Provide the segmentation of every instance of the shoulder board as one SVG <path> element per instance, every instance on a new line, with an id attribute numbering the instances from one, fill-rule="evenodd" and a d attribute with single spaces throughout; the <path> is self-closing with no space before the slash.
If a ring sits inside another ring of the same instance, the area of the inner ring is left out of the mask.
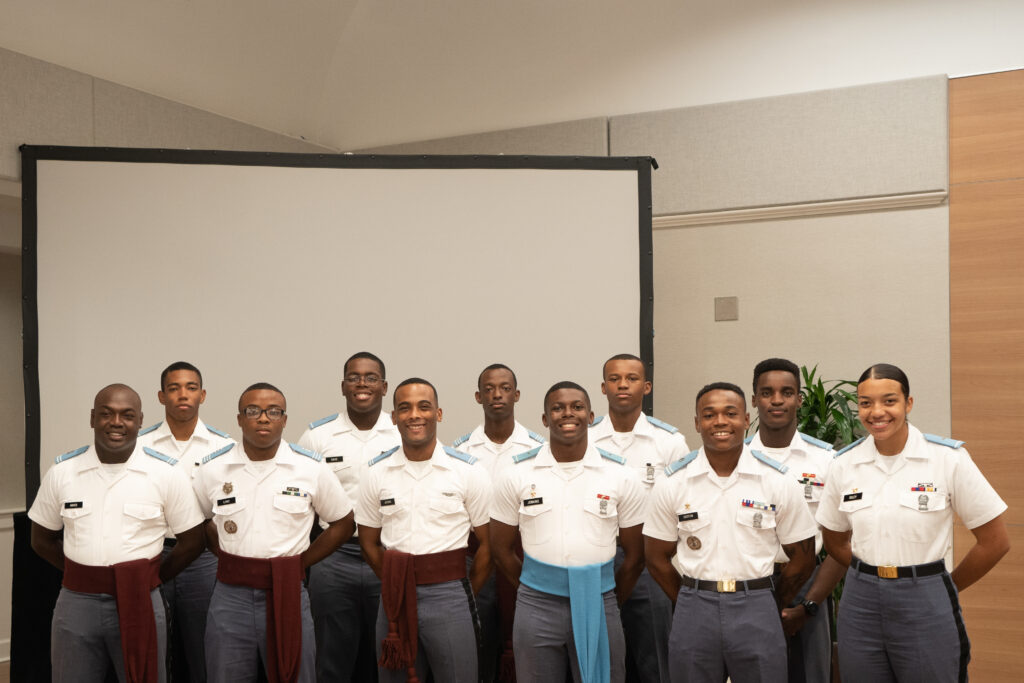
<path id="1" fill-rule="evenodd" d="M 472 433 L 468 433 L 458 438 L 453 442 L 452 446 L 457 447 L 466 442 L 470 437 Z"/>
<path id="2" fill-rule="evenodd" d="M 542 447 L 538 447 L 512 457 L 513 464 L 517 464 L 526 460 L 536 457 Z"/>
<path id="3" fill-rule="evenodd" d="M 214 434 L 223 438 L 231 438 L 229 434 L 223 431 L 213 427 L 209 425 L 206 425 L 208 431 Z"/>
<path id="4" fill-rule="evenodd" d="M 172 466 L 177 464 L 178 460 L 148 447 L 144 447 L 143 450 L 147 455 L 162 461 Z"/>
<path id="5" fill-rule="evenodd" d="M 798 433 L 802 440 L 808 443 L 823 449 L 828 450 L 833 450 L 833 445 L 801 432 Z"/>
<path id="6" fill-rule="evenodd" d="M 784 474 L 789 470 L 789 467 L 777 461 L 761 452 L 753 449 L 751 452 L 754 458 Z"/>
<path id="7" fill-rule="evenodd" d="M 699 453 L 699 449 L 691 452 L 685 456 L 668 465 L 665 469 L 666 476 L 671 476 L 675 473 L 683 469 L 696 459 Z"/>
<path id="8" fill-rule="evenodd" d="M 322 455 L 293 443 L 288 443 L 289 447 L 296 453 L 312 459 L 317 462 L 322 462 Z"/>
<path id="9" fill-rule="evenodd" d="M 443 450 L 450 456 L 467 463 L 468 464 L 473 464 L 477 462 L 477 458 L 447 446 L 443 446 Z"/>
<path id="10" fill-rule="evenodd" d="M 528 436 L 535 441 L 542 444 L 546 442 L 546 438 L 532 431 L 528 430 Z"/>
<path id="11" fill-rule="evenodd" d="M 603 458 L 607 459 L 622 465 L 626 464 L 626 459 L 619 455 L 606 451 L 602 449 L 598 448 L 597 450 Z"/>
<path id="12" fill-rule="evenodd" d="M 154 424 L 148 427 L 144 428 L 138 432 L 138 436 L 142 436 L 151 432 L 157 429 L 162 425 L 162 421 Z"/>
<path id="13" fill-rule="evenodd" d="M 744 440 L 744 444 L 749 445 L 753 440 L 754 436 L 752 433 L 749 437 L 748 435 Z"/>
<path id="14" fill-rule="evenodd" d="M 592 427 L 598 425 L 605 417 L 606 416 L 602 415 L 596 418 L 590 425 Z"/>
<path id="15" fill-rule="evenodd" d="M 224 454 L 228 452 L 233 448 L 235 444 L 229 444 L 209 454 L 202 459 L 201 464 L 205 464 Z"/>
<path id="16" fill-rule="evenodd" d="M 867 437 L 862 437 L 839 450 L 835 453 L 835 457 L 837 457 L 852 449 L 864 441 Z"/>
<path id="17" fill-rule="evenodd" d="M 647 421 L 654 426 L 666 431 L 670 433 L 678 433 L 679 430 L 676 427 L 651 416 L 646 416 Z"/>
<path id="18" fill-rule="evenodd" d="M 86 445 L 65 453 L 59 456 L 54 459 L 54 463 L 58 464 L 67 460 L 69 460 L 83 453 L 88 450 L 89 446 Z"/>
<path id="19" fill-rule="evenodd" d="M 925 439 L 930 442 L 946 446 L 950 448 L 957 449 L 964 445 L 965 441 L 955 440 L 950 438 L 946 438 L 931 434 L 923 434 Z"/>
<path id="20" fill-rule="evenodd" d="M 389 457 L 399 449 L 399 445 L 381 453 L 368 461 L 368 466 L 372 466 L 385 459 Z"/>
<path id="21" fill-rule="evenodd" d="M 312 422 L 309 425 L 309 429 L 314 429 L 318 427 L 328 423 L 338 418 L 340 414 L 336 413 Z"/>

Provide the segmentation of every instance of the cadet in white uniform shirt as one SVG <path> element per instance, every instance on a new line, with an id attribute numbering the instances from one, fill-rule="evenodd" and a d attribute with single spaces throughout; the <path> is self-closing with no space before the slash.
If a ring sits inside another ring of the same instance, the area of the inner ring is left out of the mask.
<path id="1" fill-rule="evenodd" d="M 401 435 L 402 445 L 371 460 L 360 487 L 360 499 L 357 511 L 361 546 L 369 563 L 382 579 L 382 597 L 377 629 L 381 655 L 380 681 L 427 680 L 428 670 L 437 682 L 468 683 L 478 680 L 478 626 L 473 593 L 479 590 L 491 571 L 488 506 L 492 490 L 486 470 L 475 458 L 443 446 L 436 438 L 436 427 L 442 416 L 435 387 L 424 379 L 410 378 L 399 384 L 394 393 L 393 419 Z M 466 556 L 470 530 L 480 543 L 467 579 Z"/>
<path id="2" fill-rule="evenodd" d="M 501 571 L 518 587 L 514 629 L 515 678 L 521 683 L 563 681 L 568 667 L 576 683 L 622 682 L 625 678 L 625 644 L 618 606 L 628 598 L 643 568 L 641 531 L 645 502 L 638 475 L 618 456 L 598 449 L 588 442 L 588 426 L 593 420 L 588 393 L 575 382 L 559 382 L 545 394 L 543 422 L 548 427 L 550 443 L 515 458 L 516 464 L 497 475 L 492 515 L 495 559 Z M 517 527 L 521 534 L 524 559 L 520 561 L 514 550 Z M 624 551 L 624 560 L 615 571 L 616 535 Z"/>
<path id="3" fill-rule="evenodd" d="M 375 644 L 376 621 L 380 602 L 380 580 L 362 557 L 356 535 L 310 570 L 309 590 L 317 644 L 317 669 L 320 680 L 367 683 L 377 679 Z M 366 351 L 353 354 L 344 364 L 341 390 L 345 400 L 345 410 L 313 422 L 300 438 L 299 445 L 322 455 L 327 467 L 335 473 L 353 503 L 358 500 L 359 479 L 370 459 L 400 444 L 399 434 L 388 412 L 382 410 L 383 397 L 388 393 L 384 362 L 375 355 Z"/>
<path id="4" fill-rule="evenodd" d="M 195 491 L 208 521 L 206 527 L 210 545 L 218 554 L 217 580 L 210 606 L 205 641 L 208 677 L 214 681 L 256 681 L 259 657 L 271 682 L 316 681 L 314 635 L 308 596 L 303 585 L 304 571 L 327 556 L 351 536 L 354 527 L 352 505 L 339 482 L 317 454 L 280 438 L 287 421 L 285 396 L 273 385 L 258 382 L 245 390 L 240 397 L 238 421 L 242 434 L 242 445 L 207 456 L 194 480 Z M 316 515 L 330 524 L 311 544 L 309 534 Z"/>
<path id="5" fill-rule="evenodd" d="M 198 415 L 206 397 L 202 376 L 198 368 L 184 361 L 177 361 L 161 372 L 158 399 L 165 410 L 165 419 L 139 432 L 139 442 L 176 459 L 190 478 L 194 477 L 202 459 L 218 450 L 231 447 L 235 442 L 225 433 L 205 424 Z M 208 550 L 204 552 L 174 579 L 163 583 L 161 589 L 167 606 L 170 628 L 171 665 L 170 678 L 176 682 L 191 680 L 196 683 L 206 682 L 204 640 L 206 619 L 216 577 L 216 556 Z M 172 537 L 165 541 L 165 553 L 169 553 L 175 542 Z"/>
<path id="6" fill-rule="evenodd" d="M 664 470 L 667 465 L 684 457 L 689 451 L 684 436 L 673 426 L 644 414 L 642 408 L 644 397 L 651 393 L 652 383 L 647 378 L 643 362 L 634 354 L 617 354 L 604 363 L 602 390 L 608 401 L 608 417 L 598 418 L 590 429 L 589 439 L 597 447 L 624 457 L 627 466 L 635 470 L 643 483 L 645 495 L 649 493 L 656 479 L 664 476 Z M 672 616 L 672 605 L 645 569 L 630 597 L 620 608 L 627 647 L 627 678 L 648 683 L 667 681 L 668 639 Z M 622 549 L 617 552 L 617 561 L 622 562 Z"/>
<path id="7" fill-rule="evenodd" d="M 644 527 L 647 567 L 668 596 L 677 596 L 670 641 L 669 672 L 672 683 L 720 682 L 729 676 L 735 681 L 762 681 L 778 683 L 787 679 L 786 649 L 780 613 L 783 607 L 788 606 L 813 569 L 815 525 L 796 480 L 784 475 L 785 466 L 746 447 L 742 440 L 749 423 L 744 394 L 738 386 L 721 382 L 705 386 L 697 395 L 695 425 L 705 445 L 669 467 L 666 478 L 656 482 Z M 772 577 L 777 548 L 781 545 L 789 559 L 777 580 Z"/>
<path id="8" fill-rule="evenodd" d="M 196 557 L 203 547 L 202 518 L 184 471 L 174 467 L 174 459 L 136 442 L 143 417 L 139 395 L 126 385 L 114 384 L 97 393 L 89 422 L 94 431 L 94 444 L 63 454 L 46 474 L 28 515 L 32 522 L 31 545 L 37 553 L 64 573 L 63 585 L 54 610 L 51 635 L 53 681 L 103 682 L 112 665 L 119 681 L 165 682 L 166 626 L 163 602 L 157 587 L 161 580 L 169 580 Z M 165 537 L 169 533 L 179 538 L 175 549 L 160 560 Z"/>
<path id="9" fill-rule="evenodd" d="M 1009 539 L 1003 515 L 1007 507 L 958 441 L 923 434 L 906 420 L 914 404 L 905 373 L 891 364 L 876 364 L 862 373 L 857 387 L 859 417 L 869 435 L 839 453 L 833 464 L 817 513 L 827 551 L 842 565 L 849 565 L 838 617 L 839 664 L 843 680 L 885 683 L 966 681 L 970 651 L 957 594 L 985 575 L 1009 550 Z M 976 543 L 951 573 L 953 512 L 975 536 Z"/>
<path id="10" fill-rule="evenodd" d="M 800 390 L 800 371 L 796 364 L 786 359 L 772 358 L 758 363 L 754 368 L 751 404 L 758 412 L 758 431 L 746 441 L 752 450 L 761 452 L 788 467 L 787 475 L 797 480 L 802 488 L 805 501 L 812 516 L 816 511 L 834 454 L 831 445 L 797 431 L 798 411 L 802 401 Z M 792 604 L 782 611 L 784 630 L 788 638 L 789 681 L 793 683 L 830 683 L 832 675 L 831 653 L 832 645 L 828 599 L 845 570 L 833 557 L 827 556 L 800 591 Z M 776 572 L 789 560 L 780 547 L 776 560 Z M 816 557 L 822 546 L 820 529 L 815 538 Z"/>

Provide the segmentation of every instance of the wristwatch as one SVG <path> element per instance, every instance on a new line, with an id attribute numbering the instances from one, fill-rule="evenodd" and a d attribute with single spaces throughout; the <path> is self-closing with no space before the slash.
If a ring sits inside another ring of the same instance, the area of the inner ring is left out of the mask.
<path id="1" fill-rule="evenodd" d="M 809 600 L 805 600 L 800 604 L 802 604 L 808 616 L 812 617 L 816 616 L 819 610 L 819 604 Z"/>

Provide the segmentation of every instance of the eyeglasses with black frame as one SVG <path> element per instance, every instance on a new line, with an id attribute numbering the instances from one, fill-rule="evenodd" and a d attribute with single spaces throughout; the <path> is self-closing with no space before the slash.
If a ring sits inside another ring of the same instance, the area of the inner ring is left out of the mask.
<path id="1" fill-rule="evenodd" d="M 345 382 L 351 385 L 356 385 L 363 383 L 368 386 L 375 386 L 383 381 L 383 378 L 375 374 L 371 374 L 361 375 L 356 373 L 352 373 L 347 375 L 343 378 Z"/>
<path id="2" fill-rule="evenodd" d="M 242 414 L 248 419 L 253 420 L 257 419 L 265 413 L 269 421 L 279 421 L 286 415 L 286 411 L 279 407 L 273 407 L 262 409 L 254 405 L 250 405 L 242 408 Z"/>

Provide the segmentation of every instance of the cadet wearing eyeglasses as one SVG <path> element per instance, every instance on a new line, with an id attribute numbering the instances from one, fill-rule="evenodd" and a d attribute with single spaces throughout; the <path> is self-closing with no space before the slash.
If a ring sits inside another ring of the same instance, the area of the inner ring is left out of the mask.
<path id="1" fill-rule="evenodd" d="M 320 680 L 371 682 L 377 680 L 377 665 L 375 653 L 375 629 L 381 589 L 380 580 L 362 557 L 355 533 L 352 538 L 310 570 L 309 590 L 317 644 L 317 669 Z M 400 437 L 389 413 L 382 412 L 382 401 L 388 390 L 383 360 L 371 353 L 363 351 L 352 355 L 344 364 L 341 391 L 346 403 L 345 410 L 312 422 L 299 440 L 299 445 L 321 455 L 329 470 L 333 471 L 351 500 L 358 500 L 359 475 L 370 459 L 399 445 Z"/>
<path id="2" fill-rule="evenodd" d="M 352 504 L 335 476 L 323 464 L 319 454 L 281 440 L 287 420 L 285 397 L 275 386 L 262 382 L 248 387 L 239 399 L 238 423 L 242 432 L 242 447 L 230 446 L 205 457 L 193 485 L 205 516 L 208 543 L 218 556 L 217 582 L 211 601 L 206 634 L 207 673 L 210 681 L 256 681 L 258 656 L 272 681 L 316 681 L 314 632 L 308 596 L 302 582 L 305 570 L 331 553 L 351 535 L 354 526 Z M 309 535 L 315 514 L 330 524 L 311 545 Z"/>

